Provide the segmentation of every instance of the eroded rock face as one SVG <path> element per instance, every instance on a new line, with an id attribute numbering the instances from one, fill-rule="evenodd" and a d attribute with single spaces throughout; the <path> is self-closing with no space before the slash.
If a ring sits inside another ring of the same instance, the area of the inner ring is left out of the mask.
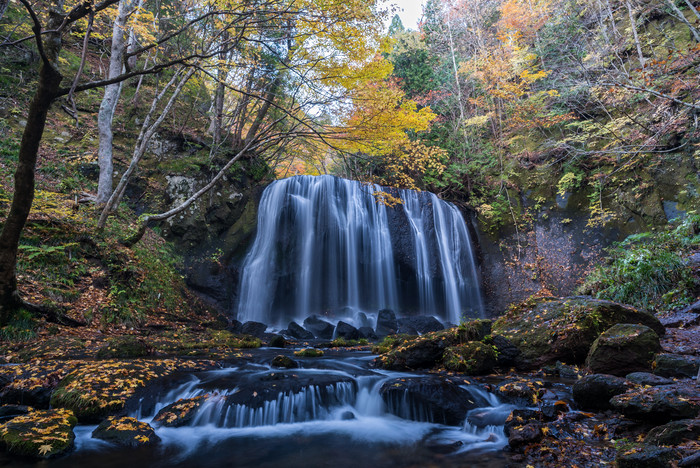
<path id="1" fill-rule="evenodd" d="M 602 333 L 594 342 L 587 356 L 586 363 L 594 372 L 611 374 L 621 376 L 634 372 L 650 371 L 654 355 L 660 351 L 661 347 L 658 335 L 647 326 L 635 324 L 617 324 Z"/>
<path id="2" fill-rule="evenodd" d="M 507 338 L 521 350 L 523 359 L 535 368 L 560 361 L 571 363 L 583 363 L 595 339 L 604 331 L 618 323 L 643 324 L 660 334 L 664 334 L 664 326 L 650 313 L 617 303 L 580 296 L 566 298 L 549 297 L 530 299 L 510 309 L 493 324 L 493 332 Z"/>
<path id="3" fill-rule="evenodd" d="M 633 385 L 625 379 L 613 375 L 599 374 L 584 376 L 573 385 L 573 396 L 574 400 L 579 407 L 586 410 L 605 410 L 611 408 L 610 399 L 615 396 L 627 392 Z"/>
<path id="4" fill-rule="evenodd" d="M 92 433 L 92 437 L 122 446 L 133 447 L 152 445 L 157 443 L 161 440 L 155 433 L 152 427 L 148 424 L 131 417 L 109 417 L 98 426 Z"/>
<path id="5" fill-rule="evenodd" d="M 700 415 L 700 399 L 698 399 L 698 387 L 692 382 L 687 382 L 670 385 L 638 389 L 613 397 L 610 401 L 612 407 L 629 418 L 647 421 L 665 422 L 673 420 L 694 418 Z"/>

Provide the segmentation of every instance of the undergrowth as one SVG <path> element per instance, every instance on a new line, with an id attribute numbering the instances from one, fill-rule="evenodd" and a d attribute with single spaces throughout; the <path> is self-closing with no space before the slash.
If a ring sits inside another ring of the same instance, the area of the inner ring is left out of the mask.
<path id="1" fill-rule="evenodd" d="M 585 280 L 580 292 L 593 295 L 599 298 L 612 300 L 655 311 L 673 309 L 684 306 L 696 300 L 700 291 L 700 280 L 686 260 L 692 253 L 700 251 L 700 214 L 692 213 L 678 223 L 661 232 L 650 232 L 633 235 L 607 249 L 607 260 L 593 270 Z"/>

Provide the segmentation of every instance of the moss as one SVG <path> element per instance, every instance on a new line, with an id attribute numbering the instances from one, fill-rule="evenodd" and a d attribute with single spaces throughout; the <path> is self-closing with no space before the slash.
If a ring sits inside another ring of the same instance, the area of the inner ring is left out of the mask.
<path id="1" fill-rule="evenodd" d="M 476 375 L 490 372 L 495 366 L 497 362 L 497 353 L 493 346 L 477 341 L 473 341 L 465 344 L 446 348 L 443 358 L 443 364 L 446 369 L 457 372 L 462 372 L 471 375 Z"/>
<path id="2" fill-rule="evenodd" d="M 207 401 L 215 397 L 210 394 L 205 394 L 193 398 L 185 399 L 181 399 L 161 409 L 153 419 L 153 423 L 158 426 L 173 427 L 180 427 L 189 424 L 195 416 L 199 408 Z M 220 398 L 220 395 L 215 398 Z"/>
<path id="3" fill-rule="evenodd" d="M 119 445 L 133 447 L 155 444 L 161 440 L 155 433 L 152 427 L 148 424 L 132 417 L 109 417 L 98 426 L 92 433 L 93 438 L 104 440 Z"/>
<path id="4" fill-rule="evenodd" d="M 292 369 L 290 368 L 295 368 L 299 367 L 298 363 L 292 359 L 288 356 L 278 355 L 271 361 L 271 365 L 274 367 Z"/>
<path id="5" fill-rule="evenodd" d="M 153 347 L 141 339 L 131 336 L 123 336 L 110 339 L 107 344 L 98 350 L 97 355 L 98 358 L 135 358 L 148 356 L 153 353 Z"/>
<path id="6" fill-rule="evenodd" d="M 313 358 L 316 357 L 320 357 L 324 355 L 324 353 L 322 350 L 314 348 L 307 348 L 294 352 L 295 356 L 302 357 L 309 357 Z"/>
<path id="7" fill-rule="evenodd" d="M 55 409 L 44 411 L 31 411 L 26 415 L 18 416 L 4 424 L 0 425 L 0 440 L 10 453 L 37 458 L 50 458 L 63 454 L 72 448 L 74 441 L 73 427 L 77 424 L 77 420 L 72 411 L 64 409 Z"/>

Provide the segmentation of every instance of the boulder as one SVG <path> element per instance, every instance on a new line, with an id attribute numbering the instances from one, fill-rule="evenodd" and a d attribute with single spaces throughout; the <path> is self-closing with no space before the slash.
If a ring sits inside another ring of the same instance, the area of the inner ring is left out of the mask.
<path id="1" fill-rule="evenodd" d="M 376 338 L 378 338 L 376 334 L 372 328 L 367 326 L 362 326 L 358 331 L 360 338 L 362 338 L 373 341 L 378 339 Z"/>
<path id="2" fill-rule="evenodd" d="M 274 357 L 271 363 L 272 367 L 292 369 L 290 368 L 298 368 L 299 364 L 288 356 L 280 355 Z"/>
<path id="3" fill-rule="evenodd" d="M 404 419 L 418 421 L 442 423 L 449 425 L 462 425 L 468 411 L 475 408 L 489 406 L 488 402 L 478 395 L 463 387 L 463 382 L 444 377 L 432 376 L 423 376 L 411 378 L 398 378 L 385 382 L 380 389 L 380 393 L 387 407 L 387 411 Z"/>
<path id="4" fill-rule="evenodd" d="M 684 419 L 686 420 L 673 421 L 661 426 L 656 427 L 648 432 L 644 441 L 647 444 L 660 446 L 663 445 L 678 445 L 687 441 L 695 441 L 700 440 L 700 419 Z"/>
<path id="5" fill-rule="evenodd" d="M 97 351 L 97 357 L 101 359 L 108 359 L 119 358 L 130 359 L 149 356 L 152 355 L 154 350 L 152 346 L 144 340 L 133 336 L 123 336 L 111 339 Z"/>
<path id="6" fill-rule="evenodd" d="M 157 413 L 152 422 L 156 427 L 160 426 L 171 427 L 180 427 L 189 425 L 194 419 L 200 407 L 208 400 L 214 396 L 210 393 L 187 399 L 181 399 L 163 408 Z"/>
<path id="7" fill-rule="evenodd" d="M 518 364 L 521 353 L 518 347 L 513 344 L 510 340 L 500 335 L 491 335 L 491 343 L 496 347 L 497 357 L 497 365 L 502 368 L 507 368 L 515 366 Z"/>
<path id="8" fill-rule="evenodd" d="M 241 333 L 241 328 L 243 324 L 243 323 L 235 319 L 232 319 L 228 327 L 226 327 L 226 330 L 232 333 L 238 334 Z"/>
<path id="9" fill-rule="evenodd" d="M 17 416 L 24 415 L 28 414 L 31 408 L 25 405 L 4 405 L 0 407 L 0 421 L 11 419 Z"/>
<path id="10" fill-rule="evenodd" d="M 650 386 L 669 385 L 673 383 L 673 381 L 669 379 L 655 375 L 651 373 L 645 372 L 635 372 L 627 375 L 625 378 L 630 381 L 637 384 L 644 386 Z"/>
<path id="11" fill-rule="evenodd" d="M 542 423 L 535 421 L 531 421 L 522 426 L 517 426 L 511 429 L 508 438 L 509 447 L 515 449 L 538 442 L 544 437 L 542 430 L 544 426 Z"/>
<path id="12" fill-rule="evenodd" d="M 398 319 L 398 322 L 400 329 L 404 327 L 410 327 L 420 334 L 442 330 L 445 328 L 443 324 L 433 316 L 416 316 L 412 317 L 407 317 Z"/>
<path id="13" fill-rule="evenodd" d="M 283 336 L 279 334 L 277 334 L 272 337 L 269 341 L 268 347 L 282 348 L 286 348 L 287 343 Z"/>
<path id="14" fill-rule="evenodd" d="M 626 393 L 613 397 L 610 402 L 613 408 L 630 418 L 644 421 L 665 422 L 673 420 L 694 418 L 700 415 L 700 401 L 697 397 L 698 393 L 697 388 L 694 384 L 677 383 L 672 385 L 636 389 Z"/>
<path id="15" fill-rule="evenodd" d="M 300 325 L 293 321 L 289 323 L 287 330 L 288 335 L 294 338 L 301 340 L 309 340 L 314 338 L 314 334 L 311 332 L 305 329 Z"/>
<path id="16" fill-rule="evenodd" d="M 109 417 L 100 424 L 92 433 L 92 437 L 112 443 L 117 445 L 129 447 L 135 447 L 151 445 L 158 443 L 161 439 L 155 433 L 152 427 L 148 424 L 132 417 Z"/>
<path id="17" fill-rule="evenodd" d="M 443 363 L 446 369 L 471 375 L 487 374 L 493 370 L 497 363 L 497 358 L 496 351 L 493 346 L 477 341 L 473 341 L 460 345 L 448 347 L 445 351 L 443 357 Z"/>
<path id="18" fill-rule="evenodd" d="M 357 340 L 361 338 L 359 331 L 353 326 L 343 321 L 339 321 L 336 327 L 335 332 L 335 338 L 343 338 L 347 340 Z"/>
<path id="19" fill-rule="evenodd" d="M 693 378 L 697 376 L 700 369 L 700 356 L 669 354 L 658 354 L 654 360 L 653 364 L 654 374 L 665 377 Z"/>
<path id="20" fill-rule="evenodd" d="M 491 320 L 483 319 L 475 319 L 461 323 L 457 328 L 457 336 L 459 340 L 463 342 L 470 341 L 481 341 L 492 333 L 493 322 Z"/>
<path id="21" fill-rule="evenodd" d="M 577 296 L 566 298 L 532 298 L 511 308 L 493 324 L 493 333 L 501 335 L 508 339 L 521 350 L 523 359 L 533 366 L 540 367 L 558 360 L 572 364 L 578 364 L 584 361 L 592 344 L 601 333 L 616 324 L 621 323 L 643 324 L 649 327 L 660 335 L 664 333 L 664 326 L 650 313 L 617 303 L 588 297 Z"/>
<path id="22" fill-rule="evenodd" d="M 513 403 L 524 406 L 529 406 L 537 403 L 544 392 L 544 382 L 538 380 L 534 380 L 522 378 L 508 379 L 500 383 L 496 388 L 495 393 L 506 400 Z"/>
<path id="23" fill-rule="evenodd" d="M 243 324 L 240 329 L 240 333 L 260 338 L 263 336 L 267 328 L 267 325 L 263 323 L 254 321 L 248 321 Z"/>
<path id="24" fill-rule="evenodd" d="M 678 452 L 674 449 L 666 447 L 643 446 L 634 447 L 633 449 L 618 453 L 616 463 L 618 468 L 668 468 L 672 460 L 678 458 Z"/>
<path id="25" fill-rule="evenodd" d="M 42 411 L 31 411 L 24 415 L 17 416 L 0 426 L 0 445 L 4 446 L 9 453 L 16 455 L 34 458 L 52 458 L 66 453 L 72 449 L 75 437 L 72 429 L 77 424 L 77 420 L 72 411 L 62 408 Z"/>
<path id="26" fill-rule="evenodd" d="M 641 372 L 650 370 L 654 355 L 660 351 L 661 347 L 658 335 L 649 327 L 637 324 L 617 324 L 607 330 L 598 337 L 593 344 L 586 360 L 586 365 L 597 373 L 606 373 L 621 376 L 634 372 Z"/>
<path id="27" fill-rule="evenodd" d="M 633 385 L 624 378 L 611 375 L 602 374 L 586 375 L 573 385 L 573 398 L 576 403 L 581 409 L 588 410 L 606 410 L 611 408 L 610 399 L 615 396 L 627 392 Z"/>
<path id="28" fill-rule="evenodd" d="M 378 312 L 377 323 L 375 331 L 378 337 L 382 337 L 393 334 L 396 334 L 398 330 L 398 322 L 395 313 L 391 310 L 387 309 L 383 309 Z"/>
<path id="29" fill-rule="evenodd" d="M 522 426 L 532 421 L 542 422 L 543 416 L 540 411 L 533 409 L 513 409 L 507 417 L 504 426 L 504 435 L 509 436 L 512 430 L 517 427 Z"/>
<path id="30" fill-rule="evenodd" d="M 411 341 L 408 341 L 378 358 L 375 362 L 386 369 L 400 370 L 411 369 L 430 368 L 434 366 L 442 360 L 444 351 L 450 345 L 449 341 L 429 335 L 425 335 Z"/>
<path id="31" fill-rule="evenodd" d="M 303 323 L 305 329 L 312 333 L 316 338 L 323 339 L 332 339 L 333 334 L 335 327 L 330 323 L 321 319 L 314 315 L 306 318 Z"/>

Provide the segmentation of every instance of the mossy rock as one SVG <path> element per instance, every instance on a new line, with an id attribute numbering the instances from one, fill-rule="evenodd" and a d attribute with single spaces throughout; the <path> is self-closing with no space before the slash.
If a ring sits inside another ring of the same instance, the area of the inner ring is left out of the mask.
<path id="1" fill-rule="evenodd" d="M 655 445 L 659 446 L 664 445 L 677 445 L 687 441 L 696 441 L 700 440 L 700 419 L 684 419 L 686 420 L 673 421 L 661 426 L 659 426 L 649 431 L 644 441 L 647 444 Z"/>
<path id="2" fill-rule="evenodd" d="M 680 382 L 672 385 L 636 389 L 614 397 L 610 401 L 612 407 L 626 416 L 633 419 L 664 423 L 672 420 L 691 419 L 700 416 L 700 401 L 697 396 L 698 392 L 694 382 Z"/>
<path id="3" fill-rule="evenodd" d="M 206 402 L 213 397 L 210 393 L 196 397 L 187 399 L 181 399 L 176 402 L 166 406 L 160 410 L 154 418 L 153 422 L 156 426 L 175 427 L 182 427 L 190 424 L 196 415 L 200 407 Z"/>
<path id="4" fill-rule="evenodd" d="M 64 409 L 52 409 L 54 410 L 31 411 L 25 415 L 18 416 L 4 424 L 0 425 L 0 442 L 10 454 L 37 458 L 51 458 L 64 454 L 72 449 L 75 437 L 72 429 L 77 424 L 77 420 L 72 411 Z"/>
<path id="5" fill-rule="evenodd" d="M 152 355 L 155 349 L 143 340 L 139 338 L 131 336 L 123 336 L 111 339 L 102 347 L 97 352 L 97 357 L 101 359 L 110 359 L 117 358 L 130 359 L 144 357 Z"/>
<path id="6" fill-rule="evenodd" d="M 507 379 L 495 388 L 495 393 L 508 401 L 525 406 L 529 406 L 538 403 L 545 390 L 543 381 L 537 380 L 532 380 L 523 378 Z"/>
<path id="7" fill-rule="evenodd" d="M 299 364 L 288 356 L 278 355 L 270 362 L 272 367 L 292 369 L 290 368 L 298 368 Z"/>
<path id="8" fill-rule="evenodd" d="M 493 346 L 478 341 L 474 341 L 465 344 L 449 347 L 445 350 L 443 357 L 443 363 L 446 369 L 471 375 L 485 374 L 491 372 L 497 363 L 497 353 Z"/>
<path id="9" fill-rule="evenodd" d="M 645 311 L 610 301 L 581 296 L 565 298 L 556 298 L 552 297 L 532 298 L 511 308 L 493 324 L 493 331 L 507 338 L 521 350 L 523 359 L 532 366 L 537 367 L 561 361 L 573 364 L 583 363 L 594 341 L 602 332 L 619 323 L 641 324 L 649 327 L 661 336 L 664 332 L 664 327 L 653 315 Z"/>
<path id="10" fill-rule="evenodd" d="M 98 426 L 92 433 L 92 437 L 122 446 L 131 447 L 147 446 L 156 444 L 161 440 L 155 433 L 152 427 L 148 424 L 132 417 L 109 417 Z"/>
<path id="11" fill-rule="evenodd" d="M 651 370 L 651 364 L 656 353 L 660 351 L 661 347 L 658 335 L 647 326 L 635 324 L 617 324 L 602 333 L 593 343 L 586 360 L 586 365 L 597 373 L 608 374 L 623 376 L 633 372 L 642 372 Z"/>
<path id="12" fill-rule="evenodd" d="M 302 357 L 308 357 L 312 358 L 316 357 L 320 357 L 324 355 L 324 353 L 322 350 L 314 348 L 307 348 L 294 352 L 295 356 Z"/>

